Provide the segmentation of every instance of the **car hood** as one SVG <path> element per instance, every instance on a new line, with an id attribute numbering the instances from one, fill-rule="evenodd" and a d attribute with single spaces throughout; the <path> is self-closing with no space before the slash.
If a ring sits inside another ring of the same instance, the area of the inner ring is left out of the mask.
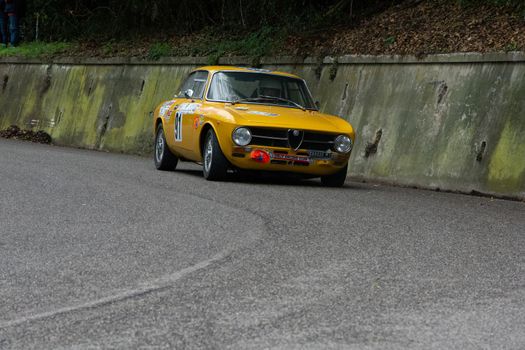
<path id="1" fill-rule="evenodd" d="M 300 109 L 274 106 L 247 104 L 237 104 L 232 106 L 227 106 L 226 109 L 235 119 L 238 125 L 255 126 L 280 127 L 285 128 L 299 128 L 307 130 L 317 131 L 334 132 L 353 134 L 352 128 L 348 122 L 338 117 L 309 110 L 304 111 Z"/>

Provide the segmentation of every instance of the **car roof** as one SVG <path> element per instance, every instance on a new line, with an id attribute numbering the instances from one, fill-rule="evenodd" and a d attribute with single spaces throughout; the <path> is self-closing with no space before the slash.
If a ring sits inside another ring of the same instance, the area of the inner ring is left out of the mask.
<path id="1" fill-rule="evenodd" d="M 206 66 L 200 67 L 193 71 L 208 71 L 212 73 L 223 71 L 234 71 L 238 72 L 259 73 L 263 73 L 267 74 L 284 76 L 298 79 L 302 79 L 295 75 L 289 73 L 269 70 L 265 69 L 260 69 L 247 67 L 231 66 Z"/>

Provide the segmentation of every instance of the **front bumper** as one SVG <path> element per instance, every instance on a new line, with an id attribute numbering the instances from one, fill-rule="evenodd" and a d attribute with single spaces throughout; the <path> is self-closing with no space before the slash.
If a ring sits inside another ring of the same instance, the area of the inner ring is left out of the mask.
<path id="1" fill-rule="evenodd" d="M 248 170 L 273 171 L 282 172 L 291 172 L 311 175 L 322 176 L 334 174 L 346 166 L 350 157 L 350 153 L 346 154 L 341 154 L 334 152 L 328 152 L 314 151 L 302 149 L 295 151 L 290 149 L 262 146 L 252 146 L 240 147 L 232 145 L 225 157 L 235 166 L 241 169 Z"/>

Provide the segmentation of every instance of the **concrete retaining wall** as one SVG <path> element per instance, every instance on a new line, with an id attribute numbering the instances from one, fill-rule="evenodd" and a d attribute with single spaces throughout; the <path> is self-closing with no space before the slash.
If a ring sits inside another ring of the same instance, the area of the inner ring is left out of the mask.
<path id="1" fill-rule="evenodd" d="M 324 111 L 342 116 L 355 126 L 358 138 L 351 161 L 350 176 L 369 180 L 447 190 L 476 191 L 525 199 L 525 55 L 520 53 L 483 55 L 473 54 L 439 55 L 419 59 L 412 57 L 346 57 L 302 60 L 290 57 L 262 59 L 263 67 L 296 73 L 307 80 L 315 97 L 320 100 Z M 14 124 L 24 127 L 30 126 L 48 131 L 57 144 L 130 153 L 147 153 L 152 148 L 151 118 L 153 109 L 158 103 L 171 97 L 190 70 L 206 63 L 206 59 L 180 58 L 147 63 L 136 60 L 83 60 L 63 59 L 47 64 L 37 61 L 6 59 L 0 62 L 0 129 Z M 229 58 L 220 63 L 241 64 L 248 62 L 242 58 Z"/>

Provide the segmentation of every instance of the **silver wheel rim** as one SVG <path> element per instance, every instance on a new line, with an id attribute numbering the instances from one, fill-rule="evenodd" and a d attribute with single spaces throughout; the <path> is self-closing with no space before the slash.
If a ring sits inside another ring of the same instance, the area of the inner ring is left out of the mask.
<path id="1" fill-rule="evenodd" d="M 164 139 L 162 136 L 162 131 L 159 131 L 157 138 L 156 147 L 155 153 L 157 162 L 159 163 L 161 162 L 164 151 L 165 143 L 164 144 Z"/>
<path id="2" fill-rule="evenodd" d="M 212 138 L 210 137 L 207 142 L 205 150 L 204 159 L 204 163 L 205 171 L 208 172 L 209 172 L 210 168 L 211 168 L 213 151 L 212 142 Z"/>

